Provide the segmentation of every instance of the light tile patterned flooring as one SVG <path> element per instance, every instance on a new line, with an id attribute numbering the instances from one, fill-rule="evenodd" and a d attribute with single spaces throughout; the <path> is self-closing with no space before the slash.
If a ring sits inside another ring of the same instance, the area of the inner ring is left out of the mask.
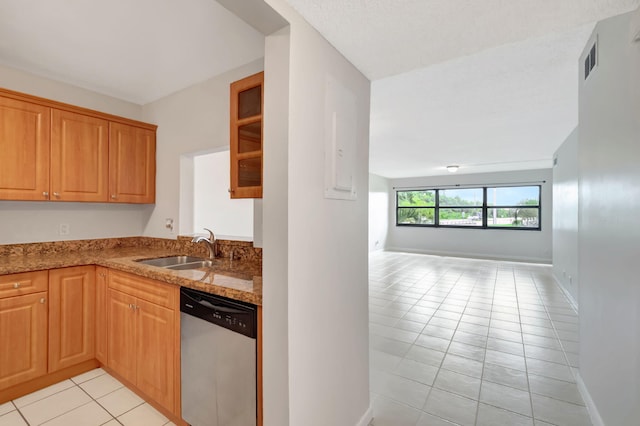
<path id="1" fill-rule="evenodd" d="M 437 426 L 441 425 L 516 426 L 588 426 L 591 422 L 575 382 L 578 354 L 578 316 L 554 281 L 550 266 L 387 252 L 377 252 L 370 256 L 370 374 L 375 426 Z"/>
<path id="2" fill-rule="evenodd" d="M 44 425 L 49 426 L 119 426 L 153 426 L 174 425 L 169 420 L 114 378 L 101 369 L 96 369 L 70 379 L 63 381 L 28 395 L 0 405 L 0 426 Z"/>

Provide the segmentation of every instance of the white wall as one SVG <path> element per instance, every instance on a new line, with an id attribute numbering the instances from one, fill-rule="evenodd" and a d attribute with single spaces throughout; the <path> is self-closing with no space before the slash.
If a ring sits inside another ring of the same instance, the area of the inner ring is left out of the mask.
<path id="1" fill-rule="evenodd" d="M 221 151 L 194 156 L 194 200 L 193 204 L 194 216 L 194 225 L 193 232 L 202 234 L 204 228 L 209 228 L 216 234 L 216 238 L 237 239 L 252 241 L 253 233 L 253 199 L 231 199 L 229 195 L 230 152 L 227 148 Z"/>
<path id="2" fill-rule="evenodd" d="M 264 126 L 263 130 L 264 144 L 264 178 L 263 199 L 257 205 L 262 206 L 263 232 L 263 345 L 263 396 L 264 412 L 263 417 L 265 426 L 289 426 L 289 349 L 288 302 L 289 274 L 288 270 L 289 240 L 288 220 L 289 210 L 288 178 L 289 174 L 289 57 L 290 35 L 288 27 L 265 38 L 265 45 Z"/>
<path id="3" fill-rule="evenodd" d="M 387 234 L 389 226 L 389 181 L 384 177 L 373 174 L 369 174 L 369 243 L 369 251 L 383 250 L 386 245 Z"/>
<path id="4" fill-rule="evenodd" d="M 386 249 L 441 255 L 535 262 L 552 263 L 552 169 L 538 170 L 475 174 L 459 174 L 442 176 L 396 179 L 390 180 L 389 210 L 389 230 Z M 437 185 L 484 185 L 516 183 L 517 182 L 547 181 L 542 185 L 541 204 L 541 231 L 521 230 L 437 228 L 396 226 L 396 195 L 393 187 L 404 187 Z"/>
<path id="5" fill-rule="evenodd" d="M 268 0 L 269 4 L 290 22 L 288 167 L 288 222 L 287 233 L 288 295 L 286 304 L 271 305 L 270 286 L 282 284 L 268 281 L 267 269 L 271 261 L 267 253 L 282 246 L 264 235 L 265 267 L 264 285 L 265 295 L 264 310 L 287 307 L 288 353 L 288 423 L 276 423 L 270 413 L 266 425 L 300 425 L 311 426 L 368 424 L 370 417 L 369 405 L 367 244 L 368 154 L 369 105 L 370 82 L 282 0 Z M 355 117 L 351 123 L 356 135 L 343 147 L 355 155 L 354 179 L 357 191 L 357 201 L 325 199 L 325 122 L 325 101 L 329 76 L 353 93 L 355 101 Z M 264 200 L 264 228 L 267 233 L 273 219 L 268 193 Z M 265 157 L 265 170 L 282 165 Z M 268 385 L 265 394 L 273 391 Z M 274 336 L 274 330 L 264 330 Z M 275 219 L 275 226 L 282 224 Z"/>
<path id="6" fill-rule="evenodd" d="M 155 207 L 144 230 L 144 235 L 163 238 L 173 238 L 178 231 L 187 233 L 192 232 L 193 218 L 192 202 L 185 196 L 181 197 L 181 193 L 193 195 L 193 178 L 189 171 L 181 173 L 181 161 L 185 162 L 184 156 L 190 157 L 199 152 L 203 153 L 229 145 L 229 83 L 263 70 L 263 60 L 258 60 L 251 63 L 182 90 L 152 103 L 143 106 L 143 120 L 158 124 L 156 156 L 156 184 L 157 190 Z M 174 218 L 175 229 L 172 233 L 164 226 L 166 218 Z M 183 216 L 187 224 L 191 223 L 191 227 L 186 227 L 182 224 Z"/>
<path id="7" fill-rule="evenodd" d="M 640 417 L 640 290 L 637 261 L 640 257 L 640 166 L 640 43 L 632 41 L 632 37 L 640 31 L 640 9 L 633 15 L 627 14 L 605 20 L 597 24 L 592 39 L 598 38 L 598 66 L 585 83 L 581 73 L 579 92 L 579 206 L 580 346 L 579 373 L 592 402 L 592 413 L 596 411 L 607 426 L 637 425 Z M 579 69 L 583 70 L 583 61 L 579 61 Z"/>
<path id="8" fill-rule="evenodd" d="M 0 201 L 0 244 L 12 244 L 51 241 L 137 236 L 141 235 L 152 206 L 99 203 L 27 202 Z M 68 225 L 68 235 L 60 235 L 60 224 Z"/>
<path id="9" fill-rule="evenodd" d="M 0 201 L 0 244 L 22 243 L 63 240 L 132 236 L 141 235 L 152 206 L 111 204 L 46 202 L 30 202 Z M 0 65 L 0 87 L 133 119 L 141 119 L 143 109 L 137 105 L 67 84 L 54 81 Z M 69 235 L 59 235 L 59 224 L 69 224 Z"/>
<path id="10" fill-rule="evenodd" d="M 16 69 L 0 65 L 0 87 L 32 95 L 91 109 L 136 120 L 142 120 L 142 109 L 140 105 L 125 101 L 75 86 L 38 76 Z"/>
<path id="11" fill-rule="evenodd" d="M 578 210 L 579 206 L 578 197 L 578 132 L 576 128 L 567 138 L 554 155 L 553 182 L 553 273 L 556 279 L 569 294 L 575 307 L 577 305 L 579 290 L 578 267 Z"/>

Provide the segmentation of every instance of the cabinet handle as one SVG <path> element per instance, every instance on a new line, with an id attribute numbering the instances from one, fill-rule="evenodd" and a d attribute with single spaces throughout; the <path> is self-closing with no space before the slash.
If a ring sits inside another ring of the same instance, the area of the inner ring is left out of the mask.
<path id="1" fill-rule="evenodd" d="M 42 193 L 42 194 L 44 198 L 48 198 L 49 196 L 49 192 L 45 191 Z"/>
<path id="2" fill-rule="evenodd" d="M 235 191 L 233 189 L 229 188 L 228 191 L 229 193 L 233 193 Z"/>
<path id="3" fill-rule="evenodd" d="M 41 298 L 39 302 L 42 304 L 43 304 L 47 301 L 46 300 L 43 296 L 43 298 Z"/>
<path id="4" fill-rule="evenodd" d="M 58 192 L 54 192 L 53 194 L 56 198 L 60 198 L 60 194 Z"/>
<path id="5" fill-rule="evenodd" d="M 15 288 L 13 289 L 19 289 L 21 285 L 20 283 L 14 283 L 13 287 Z"/>
<path id="6" fill-rule="evenodd" d="M 116 194 L 112 194 L 111 197 L 111 199 L 117 199 L 117 195 Z"/>
<path id="7" fill-rule="evenodd" d="M 105 276 L 106 278 L 106 273 L 102 272 L 98 274 L 100 275 L 99 276 L 104 278 Z"/>

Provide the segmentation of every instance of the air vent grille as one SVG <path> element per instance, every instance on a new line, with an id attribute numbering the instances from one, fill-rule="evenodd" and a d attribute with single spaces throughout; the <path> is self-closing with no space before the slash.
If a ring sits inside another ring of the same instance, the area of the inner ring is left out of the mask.
<path id="1" fill-rule="evenodd" d="M 597 50 L 596 45 L 598 44 L 594 42 L 594 43 L 585 59 L 584 63 L 585 81 L 592 73 L 597 64 Z"/>

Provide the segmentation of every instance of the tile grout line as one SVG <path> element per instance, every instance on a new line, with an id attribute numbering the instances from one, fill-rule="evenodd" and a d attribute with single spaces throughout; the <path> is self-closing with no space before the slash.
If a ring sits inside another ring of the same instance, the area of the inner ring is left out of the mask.
<path id="1" fill-rule="evenodd" d="M 461 314 L 460 318 L 457 323 L 456 327 L 452 336 L 449 340 L 449 343 L 445 352 L 445 354 L 442 360 L 434 378 L 433 384 L 430 389 L 428 393 L 427 398 L 423 407 L 424 408 L 427 403 L 439 375 L 443 367 L 444 361 L 445 360 L 452 343 L 461 321 L 462 316 L 463 316 L 470 299 L 473 292 L 473 288 L 475 288 L 475 283 L 469 295 L 465 304 L 465 308 Z M 446 299 L 451 293 L 455 288 L 460 278 L 459 277 L 455 284 L 451 288 L 447 294 L 443 299 L 436 311 L 439 310 Z M 438 416 L 424 410 L 420 410 L 424 412 L 439 418 L 442 418 Z M 478 399 L 476 406 L 476 417 L 479 403 Z M 441 389 L 435 388 L 442 391 L 448 392 L 448 391 Z M 459 395 L 457 393 L 449 392 L 455 395 Z M 427 324 L 432 320 L 430 319 Z M 461 274 L 462 277 L 465 274 Z"/>
<path id="2" fill-rule="evenodd" d="M 527 385 L 528 392 L 529 396 L 529 404 L 531 411 L 531 417 L 535 423 L 536 419 L 533 402 L 532 392 L 529 377 L 529 368 L 527 360 L 527 356 L 526 347 L 524 344 L 524 337 L 522 337 L 523 343 L 523 357 L 525 365 L 525 374 Z M 523 333 L 522 330 L 522 318 L 520 314 L 520 302 L 518 294 L 518 287 L 516 277 L 514 271 L 514 284 L 516 295 L 516 304 L 518 311 L 518 315 L 521 331 L 521 337 Z M 530 273 L 532 281 L 533 279 L 533 274 Z M 544 307 L 544 301 L 543 304 Z"/>
<path id="3" fill-rule="evenodd" d="M 26 418 L 17 406 L 12 402 L 18 413 L 25 423 L 26 425 L 30 425 Z"/>
<path id="4" fill-rule="evenodd" d="M 442 367 L 442 365 L 447 354 L 446 350 L 443 357 L 441 362 L 440 360 L 440 366 L 439 366 L 431 386 L 430 386 L 424 403 L 421 409 L 417 410 L 422 413 L 426 413 L 435 417 L 442 418 L 438 416 L 427 412 L 423 409 L 429 398 L 433 389 L 439 373 Z M 443 297 L 441 302 L 439 302 L 438 307 L 434 311 L 434 312 L 429 319 L 423 328 L 424 329 L 430 323 L 438 309 L 440 308 L 446 299 L 451 293 L 455 287 L 456 284 L 453 284 L 447 293 L 447 295 Z M 437 281 L 432 285 L 428 289 L 419 300 L 420 300 L 428 294 L 438 283 L 442 277 L 446 275 L 446 272 L 439 276 Z M 449 340 L 449 344 L 447 347 L 447 351 L 453 339 L 453 335 Z M 409 349 L 409 350 L 416 345 L 414 340 Z M 454 328 L 454 334 L 457 329 L 457 325 L 455 330 Z M 417 306 L 417 303 L 412 306 Z M 460 322 L 458 319 L 458 326 Z M 425 274 L 426 276 L 431 274 Z M 419 333 L 420 336 L 423 333 Z M 449 269 L 447 267 L 447 272 Z M 419 280 L 415 282 L 417 283 L 419 281 Z M 405 317 L 403 315 L 402 319 Z M 421 347 L 423 346 L 417 345 Z M 402 358 L 405 359 L 405 357 Z M 426 348 L 429 349 L 431 348 Z M 442 419 L 445 420 L 447 419 Z"/>
<path id="5" fill-rule="evenodd" d="M 554 334 L 560 345 L 566 364 L 569 368 L 573 378 L 576 380 L 576 377 L 570 362 L 567 355 L 563 342 L 558 333 L 555 322 L 549 313 L 548 309 L 543 299 L 543 307 L 545 308 L 545 312 L 550 321 Z M 539 290 L 537 280 L 533 277 L 532 277 L 534 285 L 539 295 L 541 290 Z M 578 325 L 578 334 L 579 332 L 579 323 Z M 563 292 L 563 296 L 566 297 Z M 577 312 L 576 315 L 580 315 Z M 556 285 L 554 281 L 555 286 Z"/>
<path id="6" fill-rule="evenodd" d="M 103 424 L 109 423 L 111 420 L 115 420 L 119 423 L 121 424 L 114 415 L 95 398 L 90 394 L 83 388 L 78 383 L 77 386 L 91 398 L 94 402 L 108 413 L 111 417 L 111 419 L 104 423 Z M 116 391 L 117 389 L 115 390 L 110 392 L 100 397 L 101 398 L 112 393 Z M 87 381 L 87 382 L 91 380 L 94 380 L 92 379 L 88 380 Z M 105 374 L 107 374 L 106 371 Z M 99 377 L 101 376 L 96 376 Z"/>
<path id="7" fill-rule="evenodd" d="M 474 422 L 474 426 L 478 421 L 479 410 L 484 379 L 484 372 L 486 365 L 486 353 L 488 345 L 488 338 L 491 327 L 491 322 L 493 315 L 493 308 L 495 299 L 497 278 L 499 269 L 497 266 L 496 268 L 492 286 L 493 289 L 491 301 L 491 309 L 489 312 L 489 324 L 487 330 L 487 342 L 484 349 L 485 353 L 483 360 L 482 370 L 481 374 L 480 383 L 480 387 L 478 395 L 478 402 L 476 410 L 476 414 Z"/>

